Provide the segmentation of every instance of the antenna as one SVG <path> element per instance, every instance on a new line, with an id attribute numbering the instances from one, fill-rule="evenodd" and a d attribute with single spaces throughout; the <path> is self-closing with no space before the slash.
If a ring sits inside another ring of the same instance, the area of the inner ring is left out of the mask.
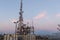
<path id="1" fill-rule="evenodd" d="M 33 21 L 32 19 L 32 31 L 34 35 L 34 30 Z"/>
<path id="2" fill-rule="evenodd" d="M 22 24 L 23 22 L 23 15 L 22 6 L 23 8 L 22 4 L 23 6 L 22 0 L 21 0 L 20 9 L 19 16 L 20 14 L 19 20 Z"/>

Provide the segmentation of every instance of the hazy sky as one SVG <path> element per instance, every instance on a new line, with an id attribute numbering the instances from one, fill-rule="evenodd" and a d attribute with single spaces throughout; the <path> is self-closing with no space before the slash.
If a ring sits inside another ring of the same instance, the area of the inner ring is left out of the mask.
<path id="1" fill-rule="evenodd" d="M 24 23 L 29 22 L 30 22 L 30 26 L 32 22 L 33 19 L 35 30 L 36 32 L 41 33 L 45 33 L 43 32 L 47 33 L 52 32 L 57 32 L 57 25 L 60 24 L 60 0 L 23 0 L 23 8 L 24 14 L 23 12 Z M 1 32 L 5 33 L 3 32 L 8 33 L 14 32 L 15 25 L 13 25 L 15 24 L 10 21 L 16 19 L 18 20 L 19 14 L 20 4 L 20 0 L 0 0 L 0 32 Z M 31 21 L 31 19 L 32 19 L 32 20 Z"/>

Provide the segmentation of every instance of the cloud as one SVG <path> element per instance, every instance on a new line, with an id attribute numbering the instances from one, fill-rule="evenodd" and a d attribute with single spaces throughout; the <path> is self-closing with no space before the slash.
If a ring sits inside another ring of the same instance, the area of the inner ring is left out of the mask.
<path id="1" fill-rule="evenodd" d="M 40 19 L 46 17 L 46 13 L 48 12 L 45 11 L 38 14 L 38 15 L 33 18 L 35 19 Z"/>
<path id="2" fill-rule="evenodd" d="M 60 17 L 60 16 L 59 12 L 57 15 L 56 13 L 56 17 Z"/>

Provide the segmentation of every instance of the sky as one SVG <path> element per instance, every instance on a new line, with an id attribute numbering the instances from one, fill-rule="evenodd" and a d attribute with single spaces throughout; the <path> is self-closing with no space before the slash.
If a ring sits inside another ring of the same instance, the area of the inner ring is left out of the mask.
<path id="1" fill-rule="evenodd" d="M 47 34 L 51 33 L 58 32 L 57 27 L 58 27 L 59 29 L 58 24 L 60 24 L 60 0 L 23 0 L 23 8 L 24 14 L 23 12 L 24 23 L 28 24 L 26 23 L 29 22 L 29 25 L 32 25 L 32 20 L 33 22 L 33 24 L 35 28 L 35 33 L 40 34 Z M 20 7 L 20 0 L 0 0 L 0 33 L 14 33 L 15 25 L 16 24 L 12 23 L 12 20 L 18 20 L 19 16 L 19 13 L 20 9 L 19 11 Z"/>

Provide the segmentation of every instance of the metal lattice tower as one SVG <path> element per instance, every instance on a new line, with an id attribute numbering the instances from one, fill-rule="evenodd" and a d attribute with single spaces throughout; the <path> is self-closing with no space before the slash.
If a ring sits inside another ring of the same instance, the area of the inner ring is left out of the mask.
<path id="1" fill-rule="evenodd" d="M 20 9 L 19 16 L 18 25 L 17 32 L 16 33 L 20 35 L 26 35 L 31 33 L 32 31 L 34 34 L 34 27 L 25 26 L 27 25 L 23 23 L 23 14 L 22 7 L 23 5 L 22 0 L 21 0 Z M 33 23 L 32 22 L 32 24 L 33 24 Z"/>
<path id="2" fill-rule="evenodd" d="M 23 15 L 22 7 L 23 3 L 22 5 L 22 0 L 21 1 L 21 5 L 19 15 L 20 13 L 19 22 L 22 23 L 23 23 L 23 16 L 22 13 Z"/>
<path id="3" fill-rule="evenodd" d="M 23 3 L 22 5 L 22 0 L 21 0 L 20 4 L 20 8 L 19 17 L 18 23 L 17 34 L 20 34 L 22 25 L 23 25 L 23 14 L 22 7 Z"/>

